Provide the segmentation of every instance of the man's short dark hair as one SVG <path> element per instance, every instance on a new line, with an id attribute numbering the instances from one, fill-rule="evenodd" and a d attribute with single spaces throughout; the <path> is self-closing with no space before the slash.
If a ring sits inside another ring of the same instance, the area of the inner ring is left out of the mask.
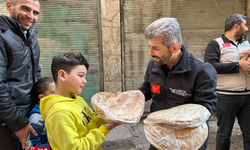
<path id="1" fill-rule="evenodd" d="M 52 75 L 55 82 L 56 83 L 57 83 L 58 73 L 59 70 L 63 70 L 69 74 L 70 74 L 71 70 L 75 68 L 76 66 L 81 65 L 85 65 L 86 69 L 90 68 L 89 67 L 89 65 L 85 57 L 80 53 L 76 54 L 72 53 L 63 53 L 65 54 L 60 54 L 56 56 L 53 57 L 51 68 Z"/>
<path id="2" fill-rule="evenodd" d="M 242 22 L 243 19 L 245 19 L 246 21 L 247 17 L 241 14 L 235 13 L 237 14 L 233 14 L 229 16 L 226 20 L 225 25 L 225 32 L 228 31 L 230 31 L 236 23 L 238 25 L 240 26 Z"/>
<path id="3" fill-rule="evenodd" d="M 9 0 L 13 5 L 17 5 L 16 4 L 18 0 Z M 34 1 L 38 1 L 39 3 L 39 0 L 32 0 Z"/>
<path id="4" fill-rule="evenodd" d="M 51 77 L 45 77 L 40 79 L 35 83 L 33 91 L 33 98 L 35 103 L 39 103 L 40 99 L 38 98 L 39 94 L 43 94 L 47 89 L 49 84 L 54 82 L 53 78 Z"/>

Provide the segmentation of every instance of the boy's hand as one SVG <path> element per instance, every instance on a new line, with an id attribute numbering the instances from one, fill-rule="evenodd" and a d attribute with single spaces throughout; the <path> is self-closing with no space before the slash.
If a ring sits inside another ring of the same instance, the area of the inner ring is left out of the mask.
<path id="1" fill-rule="evenodd" d="M 113 122 L 109 122 L 103 125 L 109 130 L 111 130 L 117 126 L 122 125 L 119 123 Z"/>
<path id="2" fill-rule="evenodd" d="M 16 132 L 15 133 L 15 134 L 19 139 L 22 144 L 22 148 L 25 149 L 26 138 L 27 138 L 29 131 L 31 131 L 33 135 L 37 136 L 37 134 L 33 127 L 29 124 L 27 126 L 20 130 Z"/>

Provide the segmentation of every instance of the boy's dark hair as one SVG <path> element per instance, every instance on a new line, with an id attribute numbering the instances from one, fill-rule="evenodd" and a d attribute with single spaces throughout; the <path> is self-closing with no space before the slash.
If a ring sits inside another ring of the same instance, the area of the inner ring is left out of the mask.
<path id="1" fill-rule="evenodd" d="M 53 78 L 51 77 L 46 77 L 39 79 L 35 84 L 33 91 L 34 91 L 34 97 L 33 97 L 35 101 L 33 102 L 38 103 L 39 103 L 40 99 L 38 98 L 39 94 L 43 94 L 47 89 L 49 84 L 54 82 Z"/>
<path id="2" fill-rule="evenodd" d="M 63 70 L 69 74 L 70 74 L 71 70 L 75 68 L 76 66 L 81 65 L 85 65 L 86 69 L 90 68 L 89 67 L 89 65 L 85 57 L 80 53 L 76 54 L 72 53 L 63 53 L 65 54 L 60 54 L 56 56 L 53 57 L 51 68 L 52 75 L 55 82 L 56 83 L 57 83 L 58 73 L 59 70 Z"/>
<path id="3" fill-rule="evenodd" d="M 225 32 L 228 31 L 230 31 L 236 23 L 238 25 L 240 26 L 242 22 L 242 19 L 245 19 L 246 21 L 247 17 L 242 14 L 241 14 L 236 13 L 231 15 L 226 19 L 225 26 Z"/>

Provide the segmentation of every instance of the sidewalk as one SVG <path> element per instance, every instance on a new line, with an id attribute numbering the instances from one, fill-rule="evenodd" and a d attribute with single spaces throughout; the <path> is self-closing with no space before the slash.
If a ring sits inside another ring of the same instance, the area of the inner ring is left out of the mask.
<path id="1" fill-rule="evenodd" d="M 147 116 L 143 116 L 140 121 L 136 125 L 132 126 L 128 125 L 121 125 L 112 130 L 111 131 L 107 136 L 106 140 L 103 144 L 103 149 L 106 150 L 148 150 L 150 145 L 144 133 L 144 126 L 143 121 L 146 117 Z M 236 120 L 234 127 L 231 139 L 231 146 L 230 150 L 243 150 L 243 142 L 241 133 L 240 128 Z M 215 150 L 215 146 L 216 142 L 215 142 L 217 127 L 216 122 L 217 124 L 217 119 L 215 116 L 211 116 L 209 120 L 209 138 L 208 149 L 206 150 Z"/>
<path id="2" fill-rule="evenodd" d="M 103 144 L 103 149 L 106 150 L 148 150 L 150 145 L 146 138 L 145 134 L 144 133 L 144 127 L 143 120 L 147 117 L 142 117 L 140 121 L 135 125 L 121 125 L 110 131 L 110 133 L 105 137 L 107 138 L 105 142 Z"/>

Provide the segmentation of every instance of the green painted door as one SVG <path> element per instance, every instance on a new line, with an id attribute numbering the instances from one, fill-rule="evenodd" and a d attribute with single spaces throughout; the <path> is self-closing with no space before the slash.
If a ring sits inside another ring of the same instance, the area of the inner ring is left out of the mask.
<path id="1" fill-rule="evenodd" d="M 49 0 L 43 1 L 40 0 L 40 12 L 39 19 L 35 26 L 38 31 L 37 35 L 40 46 L 41 51 L 40 60 L 40 64 L 42 71 L 42 77 L 52 76 L 50 69 L 53 56 L 54 56 L 60 53 L 71 52 L 76 53 L 81 52 L 87 59 L 90 65 L 87 76 L 87 83 L 84 88 L 81 95 L 90 105 L 90 100 L 92 96 L 96 93 L 101 91 L 103 82 L 102 77 L 102 60 L 100 40 L 101 38 L 99 24 L 99 0 Z M 2 1 L 0 5 L 1 10 L 2 10 L 1 14 L 9 15 L 5 7 L 6 1 Z"/>
<path id="2" fill-rule="evenodd" d="M 80 52 L 86 57 L 90 65 L 88 72 L 87 77 L 86 76 L 88 82 L 85 86 L 81 95 L 90 105 L 90 100 L 92 96 L 96 93 L 101 91 L 102 79 L 101 81 L 102 76 L 101 73 L 102 67 L 101 65 L 102 55 L 100 55 L 101 48 L 100 43 L 100 34 L 98 16 L 99 12 L 98 11 L 98 0 L 49 0 L 47 1 L 40 1 L 41 9 L 40 7 L 41 14 L 38 22 L 35 27 L 39 31 L 38 38 L 40 45 L 41 50 L 40 65 L 42 69 L 42 77 L 51 76 L 51 72 L 50 69 L 52 57 L 58 53 L 71 52 L 75 53 Z"/>

